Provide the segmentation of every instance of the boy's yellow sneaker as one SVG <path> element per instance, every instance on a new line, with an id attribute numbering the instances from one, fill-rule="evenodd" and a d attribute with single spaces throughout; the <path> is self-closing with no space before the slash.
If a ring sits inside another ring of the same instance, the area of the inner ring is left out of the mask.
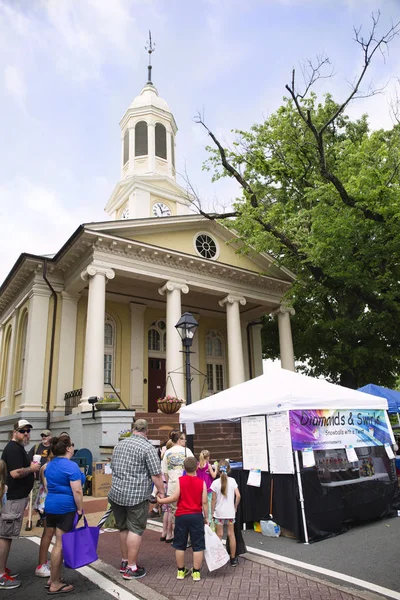
<path id="1" fill-rule="evenodd" d="M 200 571 L 194 571 L 192 568 L 192 577 L 193 581 L 199 581 L 201 580 Z"/>
<path id="2" fill-rule="evenodd" d="M 189 575 L 189 570 L 185 567 L 182 569 L 178 569 L 177 572 L 177 578 L 178 580 L 182 580 L 186 578 L 185 577 Z"/>

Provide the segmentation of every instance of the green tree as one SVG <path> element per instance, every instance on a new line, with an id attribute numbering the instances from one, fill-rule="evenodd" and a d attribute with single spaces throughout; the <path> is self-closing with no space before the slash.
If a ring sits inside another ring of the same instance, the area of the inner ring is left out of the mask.
<path id="1" fill-rule="evenodd" d="M 321 102 L 311 90 L 328 61 L 321 58 L 315 67 L 310 64 L 309 80 L 304 93 L 297 92 L 294 73 L 282 106 L 262 124 L 253 126 L 249 132 L 239 131 L 233 150 L 225 149 L 199 116 L 198 121 L 206 128 L 215 145 L 206 167 L 213 170 L 213 179 L 227 176 L 234 177 L 242 186 L 243 196 L 237 199 L 232 213 L 225 215 L 224 225 L 235 229 L 243 242 L 243 253 L 255 248 L 258 252 L 272 252 L 279 263 L 293 270 L 297 277 L 289 298 L 296 311 L 292 321 L 296 359 L 304 363 L 302 370 L 316 376 L 321 375 L 336 383 L 355 388 L 370 382 L 388 386 L 394 385 L 400 364 L 400 222 L 400 124 L 389 130 L 369 131 L 367 116 L 352 121 L 345 113 L 349 102 L 360 95 L 360 85 L 373 56 L 397 34 L 398 24 L 379 39 L 375 39 L 378 20 L 374 18 L 370 37 L 363 39 L 357 31 L 356 38 L 364 53 L 364 67 L 347 99 L 339 105 L 328 93 Z M 263 350 L 266 357 L 276 358 L 279 354 L 276 325 L 267 316 L 263 332 Z M 215 219 L 221 215 L 206 215 Z"/>

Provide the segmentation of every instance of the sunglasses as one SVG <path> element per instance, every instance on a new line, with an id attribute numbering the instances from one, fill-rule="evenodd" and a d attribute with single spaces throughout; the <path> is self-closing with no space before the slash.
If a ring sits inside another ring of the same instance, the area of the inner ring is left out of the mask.
<path id="1" fill-rule="evenodd" d="M 41 438 L 48 437 L 48 435 L 46 434 L 41 434 Z"/>
<path id="2" fill-rule="evenodd" d="M 21 434 L 30 434 L 31 430 L 29 429 L 21 429 L 17 431 Z"/>

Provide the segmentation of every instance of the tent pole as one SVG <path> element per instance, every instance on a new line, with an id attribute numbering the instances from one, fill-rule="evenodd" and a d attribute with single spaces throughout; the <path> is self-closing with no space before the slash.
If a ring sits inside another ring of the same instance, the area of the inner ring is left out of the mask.
<path id="1" fill-rule="evenodd" d="M 299 497 L 301 506 L 301 510 L 305 540 L 304 544 L 309 544 L 308 538 L 308 534 L 306 520 L 303 491 L 301 477 L 299 464 L 298 451 L 295 451 L 295 462 L 297 479 L 299 491 Z"/>

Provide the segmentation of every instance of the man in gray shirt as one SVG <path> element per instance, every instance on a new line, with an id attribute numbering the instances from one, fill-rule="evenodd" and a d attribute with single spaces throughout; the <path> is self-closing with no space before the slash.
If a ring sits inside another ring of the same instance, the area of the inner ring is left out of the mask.
<path id="1" fill-rule="evenodd" d="M 146 528 L 148 513 L 148 504 L 153 482 L 156 487 L 160 497 L 165 497 L 161 469 L 160 460 L 155 449 L 147 438 L 148 425 L 146 420 L 138 419 L 134 425 L 132 436 L 118 443 L 114 450 L 111 462 L 112 476 L 112 484 L 108 498 L 115 517 L 116 525 L 120 532 L 121 562 L 120 571 L 125 579 L 138 579 L 146 575 L 146 569 L 137 565 L 137 559 L 141 543 L 143 532 Z"/>

